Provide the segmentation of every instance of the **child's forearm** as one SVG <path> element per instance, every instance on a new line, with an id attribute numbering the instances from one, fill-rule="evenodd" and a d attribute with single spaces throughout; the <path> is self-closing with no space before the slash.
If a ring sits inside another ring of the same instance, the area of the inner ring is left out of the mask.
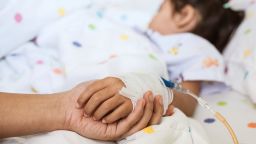
<path id="1" fill-rule="evenodd" d="M 59 96 L 55 95 L 36 95 L 14 94 L 0 93 L 0 138 L 15 136 L 19 136 L 33 134 L 41 132 L 47 132 L 59 129 L 63 126 L 64 116 L 65 112 L 61 112 L 61 108 L 59 100 Z"/>
<path id="2" fill-rule="evenodd" d="M 182 110 L 187 116 L 193 116 L 195 109 L 197 105 L 197 101 L 193 98 L 190 96 L 180 93 L 174 91 L 174 96 L 173 105 L 178 108 Z M 183 87 L 188 89 L 195 93 L 195 94 L 199 95 L 201 87 L 200 84 L 200 82 L 194 82 L 191 81 L 187 82 L 183 82 L 182 85 Z"/>

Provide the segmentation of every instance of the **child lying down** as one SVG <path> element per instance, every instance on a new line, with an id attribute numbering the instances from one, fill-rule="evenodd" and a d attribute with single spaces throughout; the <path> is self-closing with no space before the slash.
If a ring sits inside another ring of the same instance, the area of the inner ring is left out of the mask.
<path id="1" fill-rule="evenodd" d="M 0 49 L 0 87 L 1 91 L 18 92 L 49 93 L 66 90 L 82 82 L 112 76 L 121 76 L 132 72 L 155 75 L 167 79 L 182 81 L 184 86 L 199 95 L 202 82 L 214 81 L 223 82 L 223 59 L 215 47 L 199 36 L 205 37 L 222 51 L 230 35 L 238 24 L 240 18 L 238 14 L 228 9 L 224 9 L 221 2 L 216 0 L 193 1 L 189 0 L 147 0 L 133 1 L 129 0 L 93 1 L 76 1 L 71 4 L 69 0 L 57 1 L 32 2 L 24 0 L 22 4 L 18 1 L 7 4 L 7 8 L 3 8 L 0 20 L 4 24 L 0 28 L 0 37 L 6 37 L 0 40 L 0 46 L 7 49 Z M 195 142 L 199 144 L 208 142 L 197 129 L 193 129 L 193 124 L 182 112 L 189 116 L 193 114 L 196 105 L 196 101 L 184 95 L 173 92 L 175 96 L 172 104 L 179 109 L 172 110 L 171 105 L 168 113 L 174 113 L 171 117 L 164 118 L 161 124 L 147 128 L 127 138 L 119 143 L 147 143 L 181 144 Z M 135 104 L 136 99 L 131 98 L 125 94 L 117 98 L 125 99 L 127 105 L 114 103 L 110 110 L 115 110 L 127 108 L 128 112 L 111 119 L 104 117 L 107 111 L 99 116 L 95 115 L 94 110 L 102 108 L 93 105 L 93 109 L 84 112 L 89 116 L 94 116 L 95 120 L 102 120 L 102 122 L 110 123 L 124 117 L 133 110 L 131 103 Z M 117 84 L 117 89 L 110 94 L 103 94 L 104 97 L 114 97 L 125 84 L 118 78 L 112 78 L 108 85 L 110 89 Z M 92 104 L 87 103 L 88 97 L 95 98 L 91 93 L 85 99 L 82 95 L 78 101 L 81 107 L 88 107 Z M 14 22 L 9 17 L 15 12 Z M 12 36 L 16 31 L 20 31 L 19 35 Z M 58 17 L 51 13 L 58 11 Z M 198 36 L 186 32 L 194 32 Z M 104 83 L 105 79 L 99 81 Z M 33 13 L 36 9 L 38 13 Z"/>

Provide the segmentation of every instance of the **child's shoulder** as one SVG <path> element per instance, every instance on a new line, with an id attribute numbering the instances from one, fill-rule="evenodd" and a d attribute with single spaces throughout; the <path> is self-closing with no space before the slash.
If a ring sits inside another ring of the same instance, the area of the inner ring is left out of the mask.
<path id="1" fill-rule="evenodd" d="M 218 51 L 216 47 L 207 40 L 202 37 L 199 36 L 192 33 L 176 33 L 178 34 L 174 34 L 162 37 L 159 40 L 158 38 L 159 45 L 163 50 L 168 52 L 173 49 L 179 50 L 180 52 L 180 54 L 191 56 L 192 55 L 209 55 L 207 54 L 215 55 L 221 57 L 221 55 Z"/>
<path id="2" fill-rule="evenodd" d="M 202 37 L 192 33 L 177 33 L 179 34 L 175 34 L 171 35 L 172 39 L 176 41 L 181 43 L 184 46 L 190 47 L 190 49 L 195 47 L 196 48 L 200 48 L 216 50 L 217 52 L 217 50 L 214 45 L 209 42 L 209 41 Z"/>
<path id="3" fill-rule="evenodd" d="M 218 52 L 214 45 L 205 39 L 201 37 L 191 33 L 181 33 L 175 34 L 170 36 L 169 40 L 173 41 L 172 42 L 168 49 L 165 50 L 167 64 L 169 64 L 168 69 L 171 74 L 172 79 L 178 79 L 180 78 L 187 81 L 191 80 L 202 81 L 223 81 L 223 75 L 224 63 L 222 55 Z"/>

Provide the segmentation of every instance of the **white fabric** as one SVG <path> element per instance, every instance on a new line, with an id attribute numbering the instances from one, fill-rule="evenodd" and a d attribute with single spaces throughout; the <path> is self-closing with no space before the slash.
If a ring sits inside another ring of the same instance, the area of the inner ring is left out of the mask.
<path id="1" fill-rule="evenodd" d="M 164 117 L 160 125 L 154 125 L 146 128 L 122 140 L 117 142 L 117 144 L 175 144 L 187 144 L 191 143 L 200 144 L 208 144 L 208 139 L 204 131 L 200 125 L 195 121 L 186 117 L 182 112 L 177 109 L 175 109 L 173 116 L 168 117 Z M 0 142 L 3 144 L 10 144 L 8 143 L 17 144 L 46 144 L 44 143 L 50 144 L 54 144 L 58 143 L 65 144 L 116 144 L 113 142 L 105 142 L 88 139 L 80 136 L 72 132 L 64 131 L 58 131 L 40 135 L 30 136 L 22 138 L 17 138 L 5 139 Z"/>
<path id="2" fill-rule="evenodd" d="M 117 143 L 120 144 L 172 144 L 188 144 L 192 143 L 197 144 L 209 144 L 208 139 L 203 133 L 199 133 L 200 131 L 203 132 L 203 131 L 200 127 L 200 126 L 196 128 L 196 124 L 185 116 L 182 112 L 177 109 L 175 109 L 175 111 L 173 115 L 169 117 L 164 117 L 162 120 L 161 125 L 154 125 L 144 129 L 130 136 L 119 142 Z"/>
<path id="3" fill-rule="evenodd" d="M 109 19 L 118 23 L 124 24 L 124 25 L 132 27 L 136 27 L 140 29 L 146 30 L 152 18 L 156 13 L 164 0 L 113 0 L 97 0 L 93 2 L 98 6 L 96 6 L 98 10 L 100 9 L 99 13 L 102 14 Z"/>
<path id="4" fill-rule="evenodd" d="M 213 46 L 201 38 L 191 34 L 180 34 L 169 36 L 161 36 L 154 33 L 144 31 L 145 25 L 149 23 L 149 19 L 133 13 L 130 15 L 128 14 L 138 8 L 130 6 L 131 10 L 125 11 L 127 18 L 131 17 L 130 22 L 114 20 L 121 17 L 113 15 L 113 17 L 107 16 L 108 11 L 112 11 L 112 7 L 117 12 L 114 5 L 103 7 L 97 5 L 98 1 L 94 5 L 92 1 L 70 1 L 56 2 L 45 0 L 41 3 L 37 1 L 23 0 L 21 5 L 17 1 L 13 1 L 6 6 L 0 13 L 0 23 L 0 37 L 5 39 L 0 39 L 1 54 L 0 67 L 0 90 L 8 92 L 37 93 L 49 93 L 66 90 L 82 82 L 114 75 L 133 72 L 152 74 L 168 79 L 167 64 L 170 78 L 174 80 L 186 80 L 221 81 L 221 77 L 220 73 L 223 69 L 222 59 Z M 158 5 L 152 4 L 152 8 L 146 9 L 145 14 L 149 12 L 149 17 L 153 17 L 161 1 L 157 1 Z M 190 136 L 183 137 L 183 131 L 175 133 L 175 139 L 180 136 L 181 140 L 176 143 L 192 140 Z M 202 134 L 197 133 L 193 139 L 204 143 Z M 13 19 L 13 13 L 20 10 L 19 14 Z M 173 131 L 165 135 L 172 138 Z M 105 14 L 101 9 L 107 9 Z M 137 23 L 134 19 L 143 21 Z M 147 0 L 140 4 L 148 3 L 148 0 Z M 180 125 L 187 127 L 186 123 Z M 185 116 L 180 118 L 186 120 Z M 121 8 L 119 8 L 120 13 L 122 13 Z M 29 42 L 34 36 L 34 40 Z"/>
<path id="5" fill-rule="evenodd" d="M 234 10 L 239 10 L 237 11 L 244 10 L 245 10 L 249 8 L 252 4 L 256 2 L 255 0 L 229 0 L 229 3 L 228 1 L 227 6 Z"/>
<path id="6" fill-rule="evenodd" d="M 163 97 L 164 101 L 163 100 L 164 107 L 164 111 L 165 113 L 168 107 L 170 103 L 171 105 L 173 98 L 173 94 L 171 90 L 165 86 L 164 82 L 163 82 L 162 78 L 157 75 L 150 74 L 144 73 L 127 73 L 119 76 L 113 76 L 120 79 L 124 82 L 125 86 L 125 87 L 122 88 L 119 93 L 131 99 L 134 106 L 132 107 L 135 107 L 136 102 L 148 91 L 150 90 L 153 94 L 154 96 L 159 95 L 160 95 Z"/>
<path id="7" fill-rule="evenodd" d="M 256 29 L 255 25 L 256 17 L 256 4 L 254 4 L 249 6 L 246 11 L 246 17 L 245 19 L 236 32 L 226 49 L 224 53 L 225 60 L 227 64 L 226 73 L 226 83 L 234 89 L 241 93 L 250 97 L 255 104 L 256 102 L 256 91 L 255 87 L 256 71 L 256 65 L 255 67 L 256 59 L 256 55 L 255 50 L 256 40 L 255 42 L 256 36 Z"/>
<path id="8" fill-rule="evenodd" d="M 256 110 L 256 105 L 251 102 L 250 99 L 241 94 L 236 91 L 232 90 L 228 90 L 221 93 L 206 95 L 202 95 L 202 98 L 208 101 L 209 105 L 213 106 L 215 110 L 221 113 L 228 121 L 235 132 L 237 137 L 240 144 L 254 144 L 256 140 L 255 134 Z M 195 112 L 194 117 L 206 130 L 210 140 L 210 143 L 215 144 L 233 144 L 232 138 L 222 123 L 217 120 L 213 115 L 204 109 L 199 106 Z"/>
<path id="9" fill-rule="evenodd" d="M 70 4 L 70 0 L 54 0 L 50 1 L 46 0 L 41 1 L 33 0 L 26 0 L 21 2 L 20 0 L 8 0 L 8 2 L 1 2 L 6 6 L 0 10 L 0 38 L 1 36 L 0 43 L 0 58 L 2 57 L 19 46 L 30 40 L 32 40 L 40 30 L 43 27 L 47 24 L 52 22 L 56 20 L 61 17 L 64 13 L 68 13 L 78 9 L 86 7 L 90 4 L 90 0 L 75 0 L 76 2 Z M 61 8 L 65 7 L 65 11 Z M 11 31 L 12 35 L 9 35 Z M 47 10 L 44 9 L 47 8 Z"/>
<path id="10" fill-rule="evenodd" d="M 171 80 L 186 81 L 206 81 L 223 82 L 224 78 L 223 76 L 224 66 L 223 58 L 213 45 L 206 40 L 200 37 L 190 33 L 184 33 L 165 36 L 161 36 L 159 33 L 149 31 L 148 34 L 151 38 L 161 50 L 163 53 L 162 57 L 166 60 L 169 76 Z"/>

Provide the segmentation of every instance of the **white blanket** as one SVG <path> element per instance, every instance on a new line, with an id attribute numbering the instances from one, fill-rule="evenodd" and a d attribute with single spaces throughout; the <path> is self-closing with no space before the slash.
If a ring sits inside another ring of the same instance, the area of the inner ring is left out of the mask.
<path id="1" fill-rule="evenodd" d="M 6 49 L 0 49 L 0 91 L 30 93 L 49 93 L 61 91 L 71 88 L 81 82 L 94 79 L 101 78 L 111 75 L 116 75 L 129 72 L 136 72 L 151 73 L 167 78 L 167 70 L 164 62 L 157 52 L 153 49 L 154 45 L 151 41 L 126 26 L 113 22 L 107 18 L 102 18 L 98 6 L 90 5 L 86 1 L 72 1 L 72 5 L 68 5 L 68 1 L 54 1 L 54 2 L 46 0 L 40 3 L 34 1 L 26 0 L 19 6 L 19 1 L 12 0 L 0 14 L 0 23 L 4 20 L 4 16 L 14 14 L 13 25 L 19 30 L 18 34 L 13 37 L 13 33 L 8 34 L 1 32 L 4 28 L 0 29 L 0 34 L 5 34 L 6 41 L 2 40 L 0 43 L 0 47 L 6 47 Z M 164 119 L 161 125 L 141 131 L 121 142 L 126 143 L 131 142 L 135 144 L 140 143 L 177 144 L 191 143 L 202 144 L 207 144 L 207 139 L 201 130 L 197 129 L 194 123 L 189 123 L 190 121 L 180 111 L 176 110 L 174 116 Z M 7 140 L 6 143 L 14 141 L 14 143 L 65 143 L 69 144 L 78 143 L 107 143 L 89 140 L 73 133 L 60 131 L 43 135 Z M 56 9 L 56 14 L 53 18 L 51 12 L 49 16 L 40 12 L 49 12 L 49 7 Z M 152 131 L 156 131 L 153 135 L 146 135 Z M 156 11 L 158 8 L 151 8 L 150 10 Z M 7 29 L 12 25 L 5 25 Z M 24 20 L 30 19 L 29 23 Z M 37 10 L 39 13 L 32 13 Z M 158 2 L 159 7 L 162 2 Z M 12 39 L 14 42 L 10 44 Z M 32 20 L 36 16 L 36 18 Z"/>

